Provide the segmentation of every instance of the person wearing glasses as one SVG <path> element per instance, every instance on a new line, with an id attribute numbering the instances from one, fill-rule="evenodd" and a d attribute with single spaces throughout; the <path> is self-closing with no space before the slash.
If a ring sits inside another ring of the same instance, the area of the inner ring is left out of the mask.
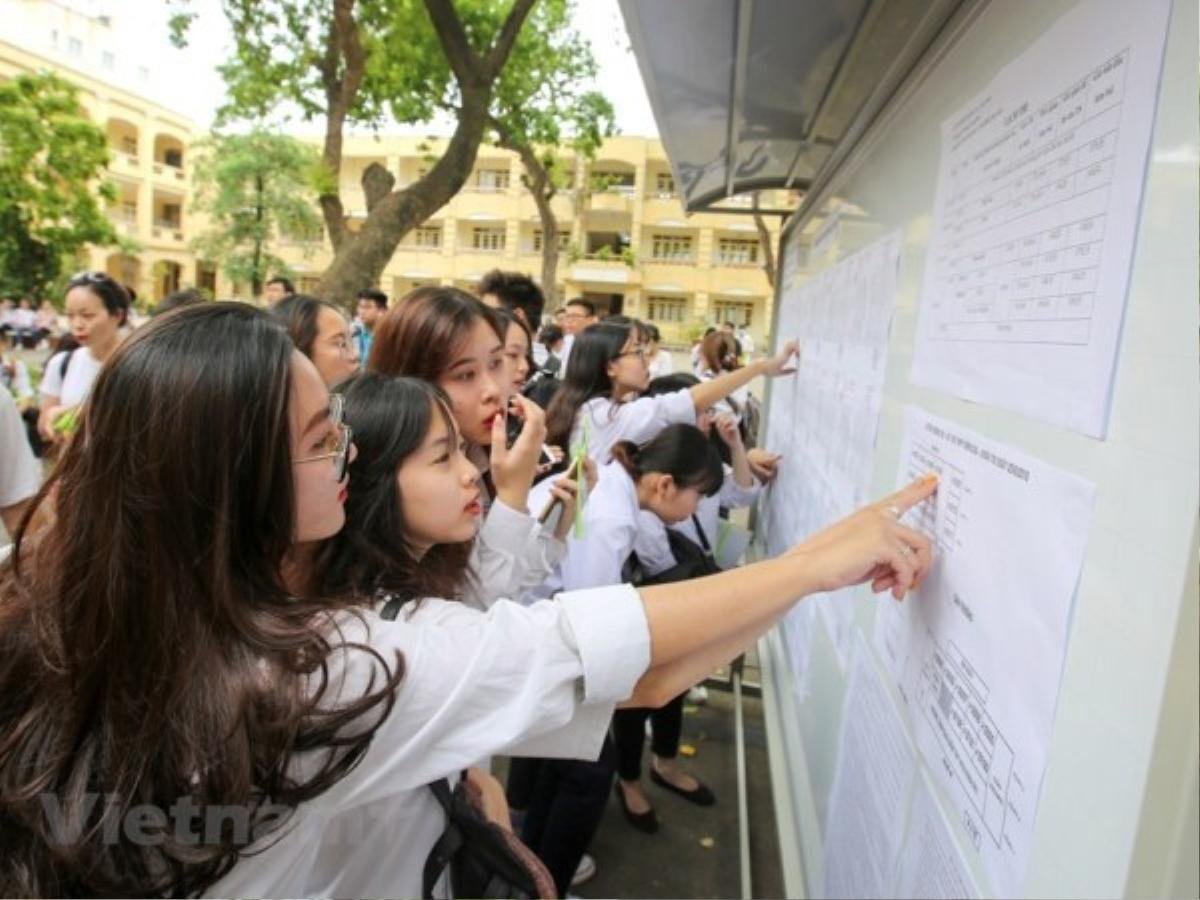
<path id="1" fill-rule="evenodd" d="M 598 322 L 595 305 L 589 301 L 579 298 L 570 301 L 563 307 L 561 321 L 555 320 L 564 331 L 564 342 L 560 356 L 561 362 L 560 371 L 565 371 L 577 336 L 585 330 Z"/>
<path id="2" fill-rule="evenodd" d="M 546 412 L 547 442 L 564 448 L 580 446 L 586 437 L 587 453 L 600 467 L 609 462 L 610 449 L 620 440 L 644 443 L 670 424 L 696 424 L 697 413 L 708 409 L 758 376 L 773 377 L 795 371 L 788 364 L 797 353 L 797 343 L 787 342 L 778 354 L 672 394 L 632 399 L 649 384 L 647 349 L 638 327 L 606 321 L 587 329 L 578 337 L 561 386 Z"/>
<path id="3" fill-rule="evenodd" d="M 333 304 L 312 296 L 293 294 L 272 306 L 269 311 L 285 328 L 297 349 L 312 361 L 327 386 L 331 388 L 358 371 L 360 361 L 356 344 L 352 338 L 349 323 L 341 311 Z"/>
<path id="4" fill-rule="evenodd" d="M 103 363 L 111 356 L 122 341 L 122 329 L 129 317 L 130 297 L 122 285 L 105 273 L 84 271 L 74 276 L 68 281 L 65 304 L 71 336 L 78 345 L 76 349 L 56 353 L 47 362 L 40 387 L 41 399 L 38 432 L 46 442 L 58 443 L 71 429 L 62 427 L 63 421 L 72 417 L 64 415 L 79 406 L 87 397 Z"/>

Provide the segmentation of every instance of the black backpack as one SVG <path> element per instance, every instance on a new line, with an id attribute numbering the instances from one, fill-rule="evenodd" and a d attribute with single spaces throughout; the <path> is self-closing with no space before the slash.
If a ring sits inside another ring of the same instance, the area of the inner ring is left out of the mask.
<path id="1" fill-rule="evenodd" d="M 700 540 L 700 545 L 673 528 L 665 528 L 675 565 L 654 575 L 645 574 L 635 553 L 630 555 L 623 569 L 623 581 L 637 585 L 648 585 L 674 583 L 715 574 L 723 571 L 716 562 L 704 531 L 694 514 L 691 519 Z"/>
<path id="2" fill-rule="evenodd" d="M 452 792 L 447 779 L 443 778 L 428 785 L 448 818 L 444 831 L 430 852 L 424 864 L 422 898 L 432 898 L 435 885 L 448 867 L 453 897 L 527 900 L 556 897 L 554 881 L 538 857 L 514 835 L 486 818 L 477 788 L 470 784 L 464 774 Z M 383 619 L 394 620 L 407 599 L 394 594 L 380 594 L 379 599 L 387 599 L 379 613 Z"/>

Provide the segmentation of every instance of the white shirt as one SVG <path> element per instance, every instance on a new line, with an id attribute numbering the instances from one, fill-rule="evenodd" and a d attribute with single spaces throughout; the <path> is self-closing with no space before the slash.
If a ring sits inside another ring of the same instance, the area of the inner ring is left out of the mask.
<path id="1" fill-rule="evenodd" d="M 61 374 L 61 370 L 66 351 L 54 354 L 46 364 L 40 388 L 43 397 L 57 397 L 59 405 L 70 407 L 82 403 L 87 397 L 102 365 L 86 347 L 79 347 L 71 354 L 65 377 Z"/>
<path id="2" fill-rule="evenodd" d="M 596 487 L 589 493 L 584 510 L 584 532 L 582 540 L 569 532 L 566 543 L 566 554 L 559 567 L 559 572 L 547 582 L 546 594 L 560 589 L 572 590 L 620 583 L 623 567 L 634 547 L 638 529 L 639 505 L 634 481 L 619 463 L 612 462 L 600 468 Z"/>
<path id="3" fill-rule="evenodd" d="M 734 509 L 749 506 L 759 494 L 761 487 L 753 477 L 750 487 L 743 487 L 734 480 L 732 468 L 726 464 L 724 478 L 720 490 L 713 496 L 702 496 L 695 514 L 710 548 L 715 552 L 718 544 L 721 508 Z M 675 565 L 676 561 L 671 552 L 665 524 L 655 514 L 642 510 L 639 515 L 637 534 L 634 547 L 640 565 L 645 575 L 655 575 Z M 698 545 L 703 546 L 692 519 L 690 518 L 679 523 L 669 526 L 683 534 Z"/>
<path id="4" fill-rule="evenodd" d="M 653 360 L 648 364 L 650 379 L 672 374 L 674 371 L 672 354 L 668 351 L 660 348 Z"/>
<path id="5" fill-rule="evenodd" d="M 559 377 L 564 378 L 566 373 L 569 358 L 575 338 L 574 334 L 565 333 L 562 345 L 558 355 L 561 361 L 561 365 L 559 371 Z"/>
<path id="6" fill-rule="evenodd" d="M 40 466 L 30 447 L 24 423 L 12 398 L 6 390 L 0 390 L 0 507 L 9 507 L 28 499 L 36 492 L 41 483 Z"/>
<path id="7" fill-rule="evenodd" d="M 576 416 L 569 442 L 572 447 L 582 440 L 584 419 L 588 421 L 588 454 L 599 466 L 609 463 L 611 449 L 618 441 L 627 440 L 640 444 L 652 439 L 665 427 L 675 424 L 695 424 L 696 418 L 695 404 L 689 389 L 684 389 L 673 393 L 640 398 L 624 403 L 616 403 L 605 397 L 596 397 L 584 403 Z"/>
<path id="8" fill-rule="evenodd" d="M 31 329 L 35 327 L 37 314 L 35 310 L 18 308 L 12 311 L 10 322 L 14 328 Z"/>
<path id="9" fill-rule="evenodd" d="M 749 385 L 743 385 L 712 405 L 712 410 L 718 414 L 730 414 L 740 423 L 750 396 Z M 698 376 L 702 382 L 711 381 L 720 376 L 707 368 Z"/>
<path id="10" fill-rule="evenodd" d="M 473 546 L 469 566 L 470 576 L 464 586 L 463 601 L 478 610 L 486 610 L 497 597 L 519 598 L 544 583 L 554 571 L 566 552 L 566 545 L 528 514 L 517 512 L 497 498 L 490 506 Z"/>
<path id="11" fill-rule="evenodd" d="M 0 376 L 6 383 L 9 391 L 15 399 L 19 401 L 32 397 L 33 390 L 27 365 L 21 360 L 14 358 L 5 358 L 0 353 L 0 368 L 11 367 L 13 373 L 10 381 L 6 375 Z"/>
<path id="12" fill-rule="evenodd" d="M 282 832 L 265 836 L 260 854 L 243 858 L 231 872 L 207 890 L 208 896 L 314 897 L 421 896 L 423 865 L 446 819 L 426 785 L 442 777 L 452 776 L 482 757 L 497 753 L 597 757 L 615 703 L 628 697 L 650 660 L 649 633 L 640 596 L 629 586 L 571 593 L 527 607 L 501 600 L 484 613 L 436 599 L 421 601 L 432 608 L 385 622 L 373 611 L 364 612 L 365 623 L 345 611 L 335 615 L 346 641 L 363 641 L 389 662 L 402 651 L 406 673 L 390 715 L 382 722 L 360 764 L 323 794 L 298 807 Z M 329 703 L 361 695 L 371 674 L 383 675 L 365 652 L 340 650 L 331 654 Z M 312 751 L 295 757 L 296 771 L 306 775 L 318 758 Z"/>

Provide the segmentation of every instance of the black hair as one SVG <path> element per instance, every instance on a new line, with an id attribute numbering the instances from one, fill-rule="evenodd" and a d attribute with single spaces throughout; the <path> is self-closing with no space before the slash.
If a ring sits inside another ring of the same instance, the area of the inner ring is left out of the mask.
<path id="1" fill-rule="evenodd" d="M 547 443 L 567 448 L 575 419 L 582 405 L 595 397 L 612 395 L 613 385 L 607 366 L 619 357 L 632 332 L 629 326 L 606 321 L 588 327 L 575 338 L 561 385 L 549 405 L 546 413 Z"/>
<path id="2" fill-rule="evenodd" d="M 160 302 L 155 309 L 154 315 L 158 315 L 179 307 L 203 302 L 207 299 L 197 288 L 189 288 L 171 293 Z"/>
<path id="3" fill-rule="evenodd" d="M 67 285 L 67 291 L 80 287 L 86 288 L 100 299 L 109 315 L 119 318 L 118 325 L 127 324 L 131 300 L 127 289 L 106 273 L 97 271 L 85 271 L 77 274 L 71 278 Z"/>
<path id="4" fill-rule="evenodd" d="M 657 326 L 651 323 L 644 323 L 649 338 L 647 339 L 657 344 L 662 342 L 661 334 Z"/>
<path id="5" fill-rule="evenodd" d="M 650 339 L 649 326 L 640 320 L 623 314 L 614 314 L 605 317 L 602 321 L 609 324 L 625 325 L 634 330 L 639 341 L 644 343 Z"/>
<path id="6" fill-rule="evenodd" d="M 388 297 L 383 291 L 375 288 L 367 288 L 359 291 L 357 294 L 357 300 L 368 300 L 373 302 L 381 309 L 386 309 L 388 305 Z"/>
<path id="7" fill-rule="evenodd" d="M 289 295 L 295 294 L 295 289 L 293 283 L 285 277 L 281 276 L 275 276 L 265 281 L 267 286 L 274 284 L 281 285 Z"/>
<path id="8" fill-rule="evenodd" d="M 560 326 L 551 324 L 543 326 L 538 336 L 538 341 L 548 349 L 560 341 L 564 339 L 564 333 Z"/>
<path id="9" fill-rule="evenodd" d="M 588 300 L 581 298 L 575 298 L 568 301 L 564 304 L 564 308 L 570 306 L 578 306 L 586 310 L 588 315 L 594 317 L 596 314 L 596 308 L 595 304 Z"/>
<path id="10" fill-rule="evenodd" d="M 700 383 L 700 379 L 691 373 L 683 372 L 676 372 L 652 379 L 640 396 L 649 397 L 673 393 L 690 388 Z M 711 428 L 707 436 L 724 465 L 732 465 L 732 452 L 715 428 Z"/>
<path id="11" fill-rule="evenodd" d="M 648 383 L 646 390 L 641 393 L 642 397 L 656 396 L 673 393 L 690 388 L 700 383 L 700 379 L 691 373 L 679 372 L 656 377 Z"/>
<path id="12" fill-rule="evenodd" d="M 695 425 L 677 424 L 663 429 L 651 440 L 639 446 L 631 441 L 621 441 L 612 446 L 612 459 L 621 465 L 635 481 L 648 474 L 661 473 L 670 475 L 679 489 L 696 488 L 704 496 L 713 496 L 719 491 L 724 479 L 723 466 L 715 448 L 704 434 Z"/>
<path id="13" fill-rule="evenodd" d="M 283 325 L 296 348 L 307 357 L 311 358 L 314 344 L 318 331 L 318 318 L 323 307 L 337 312 L 339 316 L 344 316 L 343 312 L 334 304 L 316 297 L 300 294 L 294 294 L 273 305 L 269 311 L 270 315 Z"/>
<path id="14" fill-rule="evenodd" d="M 510 311 L 521 310 L 530 328 L 535 329 L 540 323 L 545 305 L 545 297 L 543 291 L 529 275 L 517 272 L 505 272 L 495 268 L 483 276 L 478 287 L 478 295 L 493 294 L 499 298 L 504 308 Z"/>
<path id="15" fill-rule="evenodd" d="M 322 589 L 328 596 L 372 598 L 378 590 L 394 593 L 408 599 L 430 596 L 456 598 L 469 574 L 468 563 L 472 542 L 436 545 L 421 556 L 407 541 L 397 472 L 403 462 L 423 445 L 435 416 L 441 416 L 452 435 L 456 430 L 449 399 L 439 387 L 418 378 L 364 372 L 351 376 L 337 388 L 344 399 L 344 420 L 352 430 L 358 453 L 349 466 L 349 492 L 346 504 L 346 526 L 323 548 L 319 566 L 322 571 Z"/>

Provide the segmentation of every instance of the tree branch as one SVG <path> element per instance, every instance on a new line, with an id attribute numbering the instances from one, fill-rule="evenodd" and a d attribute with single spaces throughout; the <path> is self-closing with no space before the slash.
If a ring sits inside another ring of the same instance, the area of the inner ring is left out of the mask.
<path id="1" fill-rule="evenodd" d="M 461 86 L 482 82 L 489 83 L 491 79 L 484 79 L 481 69 L 481 63 L 471 45 L 464 28 L 451 0 L 424 0 L 426 8 L 451 70 Z"/>
<path id="2" fill-rule="evenodd" d="M 504 67 L 522 27 L 536 0 L 516 0 L 500 31 L 495 43 L 485 56 L 483 60 L 484 73 L 489 82 L 494 80 Z"/>
<path id="3" fill-rule="evenodd" d="M 366 200 L 368 215 L 379 202 L 390 193 L 395 184 L 395 176 L 383 166 L 376 162 L 372 162 L 364 171 L 361 178 L 361 182 Z"/>

